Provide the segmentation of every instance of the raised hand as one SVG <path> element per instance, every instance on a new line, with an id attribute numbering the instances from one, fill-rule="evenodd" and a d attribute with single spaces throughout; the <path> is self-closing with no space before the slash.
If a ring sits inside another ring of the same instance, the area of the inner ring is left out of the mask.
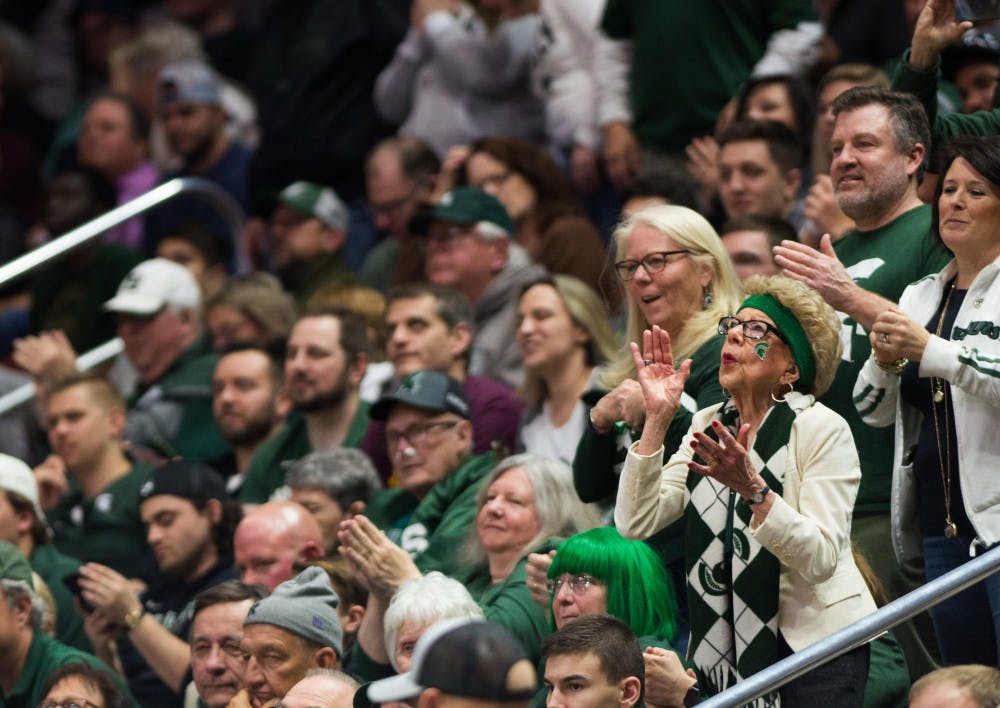
<path id="1" fill-rule="evenodd" d="M 745 497 L 751 496 L 760 485 L 757 484 L 759 476 L 750 463 L 748 454 L 750 424 L 742 424 L 735 438 L 719 421 L 713 421 L 712 426 L 719 438 L 718 442 L 701 432 L 695 432 L 692 447 L 697 455 L 705 461 L 705 465 L 690 461 L 688 467 L 699 474 L 711 477 Z"/>
<path id="2" fill-rule="evenodd" d="M 636 343 L 629 343 L 637 371 L 637 376 L 646 406 L 646 416 L 638 446 L 636 450 L 639 454 L 648 455 L 659 449 L 669 426 L 680 407 L 685 382 L 690 374 L 692 360 L 688 359 L 675 369 L 669 335 L 655 324 L 651 330 L 644 330 L 642 353 Z"/>
<path id="3" fill-rule="evenodd" d="M 973 27 L 973 23 L 969 21 L 957 22 L 955 12 L 954 0 L 927 0 L 926 4 L 919 15 L 914 28 L 909 62 L 912 67 L 919 70 L 927 70 L 933 67 L 945 47 L 959 40 L 965 32 Z"/>

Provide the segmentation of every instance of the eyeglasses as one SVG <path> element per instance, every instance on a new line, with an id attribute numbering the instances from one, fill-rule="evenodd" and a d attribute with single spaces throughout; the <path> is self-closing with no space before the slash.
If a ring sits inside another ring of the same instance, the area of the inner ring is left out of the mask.
<path id="1" fill-rule="evenodd" d="M 474 227 L 470 225 L 452 225 L 442 229 L 433 229 L 428 233 L 427 240 L 441 245 L 449 246 L 459 240 L 468 236 L 474 235 Z"/>
<path id="2" fill-rule="evenodd" d="M 764 338 L 768 332 L 772 332 L 783 342 L 787 344 L 787 339 L 778 329 L 766 322 L 758 320 L 748 320 L 744 321 L 734 316 L 727 316 L 720 319 L 718 327 L 719 334 L 726 335 L 734 327 L 741 326 L 743 335 L 748 339 L 759 340 Z"/>
<path id="3" fill-rule="evenodd" d="M 405 439 L 410 445 L 415 447 L 423 444 L 426 440 L 430 431 L 436 429 L 450 429 L 457 425 L 460 421 L 456 420 L 440 421 L 420 423 L 415 423 L 400 431 L 386 431 L 385 436 L 387 449 L 391 454 L 397 447 L 399 442 Z"/>
<path id="4" fill-rule="evenodd" d="M 508 170 L 486 177 L 474 186 L 484 191 L 487 191 L 498 188 L 512 176 L 513 172 L 512 170 Z"/>
<path id="5" fill-rule="evenodd" d="M 404 195 L 395 199 L 380 203 L 369 202 L 367 206 L 367 210 L 371 216 L 380 215 L 389 215 L 395 213 L 412 200 L 417 191 L 421 188 L 422 184 L 418 183 L 413 185 Z"/>
<path id="6" fill-rule="evenodd" d="M 662 271 L 670 261 L 671 256 L 691 253 L 687 250 L 653 251 L 639 260 L 631 259 L 619 261 L 614 264 L 618 277 L 623 281 L 628 281 L 632 279 L 641 264 L 648 274 Z"/>
<path id="7" fill-rule="evenodd" d="M 39 704 L 38 708 L 100 708 L 102 707 L 86 699 L 78 698 L 69 698 L 59 702 L 50 701 Z"/>
<path id="8" fill-rule="evenodd" d="M 596 578 L 587 574 L 580 574 L 573 576 L 561 576 L 557 578 L 547 580 L 546 585 L 548 592 L 552 595 L 557 594 L 563 585 L 567 584 L 574 595 L 580 595 L 586 592 L 591 585 L 599 585 L 602 583 Z"/>

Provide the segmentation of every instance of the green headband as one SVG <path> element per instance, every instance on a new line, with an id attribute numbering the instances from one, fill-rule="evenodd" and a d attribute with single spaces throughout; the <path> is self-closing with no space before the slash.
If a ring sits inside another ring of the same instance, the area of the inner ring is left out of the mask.
<path id="1" fill-rule="evenodd" d="M 776 298 L 768 293 L 759 293 L 749 297 L 740 305 L 739 310 L 749 307 L 757 309 L 767 314 L 774 322 L 778 329 L 784 336 L 790 348 L 800 375 L 799 383 L 806 389 L 811 389 L 816 375 L 816 367 L 814 355 L 805 332 L 795 315 Z"/>

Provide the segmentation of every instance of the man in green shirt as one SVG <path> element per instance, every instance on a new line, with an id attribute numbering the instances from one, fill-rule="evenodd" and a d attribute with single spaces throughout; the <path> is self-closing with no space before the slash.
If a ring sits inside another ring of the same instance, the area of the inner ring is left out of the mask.
<path id="1" fill-rule="evenodd" d="M 47 636 L 39 629 L 40 611 L 33 608 L 34 586 L 29 563 L 14 546 L 4 541 L 0 541 L 0 708 L 32 708 L 38 705 L 43 697 L 42 690 L 49 676 L 62 665 L 72 662 L 83 662 L 114 675 L 106 666 L 90 654 L 67 646 Z"/>
<path id="2" fill-rule="evenodd" d="M 923 568 L 900 568 L 891 545 L 889 510 L 893 447 L 893 427 L 873 429 L 862 422 L 852 399 L 853 384 L 871 350 L 867 333 L 878 314 L 894 304 L 908 283 L 941 269 L 952 257 L 929 232 L 931 211 L 917 196 L 917 185 L 923 174 L 930 129 L 924 110 L 914 97 L 881 89 L 862 87 L 847 90 L 834 101 L 835 124 L 832 139 L 831 177 L 840 209 L 857 225 L 833 245 L 829 234 L 822 236 L 819 251 L 789 240 L 775 249 L 775 259 L 788 275 L 816 289 L 841 316 L 844 353 L 835 381 L 822 401 L 846 419 L 850 425 L 860 457 L 862 477 L 853 515 L 852 537 L 877 574 L 891 598 L 899 597 L 923 583 Z M 933 660 L 914 634 L 911 623 L 898 631 L 913 679 L 934 668 Z M 926 632 L 921 628 L 924 644 L 931 646 L 929 623 Z"/>
<path id="3" fill-rule="evenodd" d="M 33 472 L 24 462 L 8 455 L 0 454 L 0 539 L 15 545 L 28 560 L 32 568 L 48 586 L 56 605 L 56 636 L 60 641 L 85 651 L 92 651 L 84 631 L 82 620 L 75 607 L 72 594 L 62 579 L 80 569 L 80 562 L 59 552 L 51 543 L 44 513 L 39 504 L 37 485 Z"/>
<path id="4" fill-rule="evenodd" d="M 153 467 L 146 464 L 133 464 L 124 454 L 122 436 L 125 420 L 125 404 L 119 392 L 106 378 L 94 373 L 77 373 L 50 386 L 47 393 L 44 417 L 53 454 L 37 471 L 42 501 L 55 535 L 55 544 L 60 551 L 83 562 L 97 561 L 130 578 L 138 577 L 144 562 L 148 562 L 149 552 L 139 511 L 139 490 Z"/>
<path id="5" fill-rule="evenodd" d="M 313 451 L 341 446 L 357 448 L 368 426 L 368 405 L 360 399 L 359 386 L 367 368 L 369 356 L 369 344 L 364 323 L 354 312 L 334 307 L 309 308 L 294 324 L 288 339 L 284 369 L 285 390 L 295 408 L 280 431 L 257 449 L 249 463 L 239 497 L 244 504 L 260 504 L 268 501 L 274 492 L 283 486 L 286 472 L 295 461 Z"/>
<path id="6" fill-rule="evenodd" d="M 462 385 L 446 375 L 436 371 L 419 371 L 406 376 L 393 393 L 383 397 L 372 407 L 372 418 L 386 421 L 385 433 L 386 445 L 399 486 L 376 494 L 365 509 L 364 515 L 388 534 L 390 539 L 412 555 L 422 572 L 437 570 L 451 576 L 462 568 L 456 552 L 468 535 L 476 515 L 475 495 L 482 479 L 496 462 L 490 453 L 471 457 L 472 431 L 469 406 Z"/>

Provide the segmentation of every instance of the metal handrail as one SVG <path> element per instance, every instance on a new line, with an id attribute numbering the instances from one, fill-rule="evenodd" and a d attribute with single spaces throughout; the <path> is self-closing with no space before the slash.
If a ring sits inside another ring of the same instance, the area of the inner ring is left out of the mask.
<path id="1" fill-rule="evenodd" d="M 234 198 L 223 188 L 215 183 L 201 177 L 180 177 L 171 180 L 97 217 L 37 248 L 30 251 L 0 267 L 0 287 L 27 275 L 84 244 L 96 238 L 111 228 L 182 194 L 190 194 L 202 197 L 219 209 L 228 226 L 237 237 L 241 232 L 243 220 L 242 210 Z M 245 270 L 246 262 L 245 249 L 237 247 L 237 270 Z"/>
<path id="2" fill-rule="evenodd" d="M 114 338 L 78 356 L 76 360 L 77 369 L 85 371 L 114 358 L 124 349 L 122 339 Z M 0 396 L 0 416 L 32 400 L 36 394 L 36 385 L 32 382 L 27 382 Z"/>
<path id="3" fill-rule="evenodd" d="M 1000 569 L 1000 546 L 972 560 L 884 606 L 870 615 L 751 676 L 733 687 L 699 704 L 703 708 L 716 708 L 740 706 L 801 676 L 819 665 L 875 638 L 887 630 L 980 581 Z"/>

